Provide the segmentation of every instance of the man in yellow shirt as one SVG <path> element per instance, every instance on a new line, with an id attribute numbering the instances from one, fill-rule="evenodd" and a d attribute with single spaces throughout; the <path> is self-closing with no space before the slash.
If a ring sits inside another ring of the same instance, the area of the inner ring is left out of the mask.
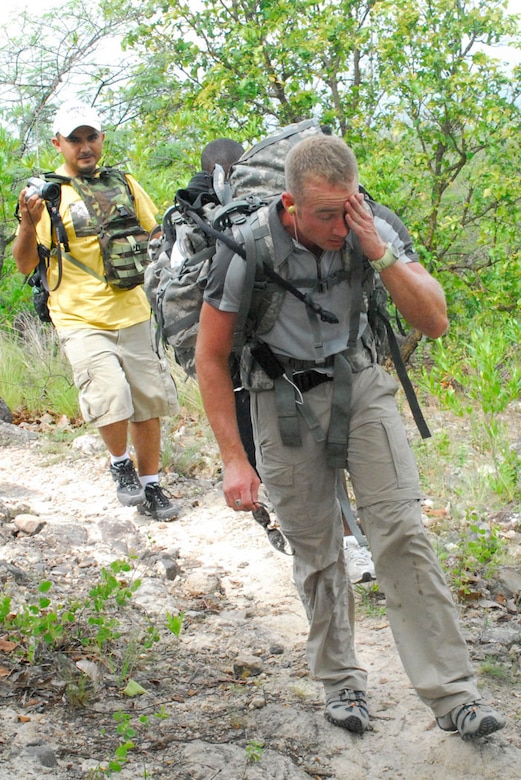
<path id="1" fill-rule="evenodd" d="M 98 165 L 102 155 L 105 135 L 98 113 L 85 103 L 64 106 L 56 115 L 52 142 L 65 161 L 55 172 L 66 179 L 60 185 L 61 195 L 58 209 L 66 236 L 67 247 L 64 251 L 56 237 L 57 230 L 44 201 L 37 192 L 23 188 L 19 198 L 20 225 L 13 247 L 13 254 L 19 271 L 28 275 L 39 263 L 39 251 L 48 255 L 49 313 L 73 370 L 81 411 L 85 421 L 97 427 L 111 457 L 110 471 L 117 486 L 117 497 L 124 506 L 138 506 L 138 511 L 160 521 L 177 517 L 178 510 L 159 485 L 160 417 L 175 414 L 179 411 L 176 389 L 165 360 L 156 353 L 150 307 L 141 284 L 125 290 L 106 281 L 106 269 L 99 237 L 104 232 L 79 190 L 86 187 L 99 202 L 135 215 L 146 234 L 157 228 L 156 208 L 147 194 L 132 176 L 125 174 L 126 182 L 119 193 L 107 191 L 107 174 Z M 138 474 L 128 452 L 128 432 L 136 453 Z"/>

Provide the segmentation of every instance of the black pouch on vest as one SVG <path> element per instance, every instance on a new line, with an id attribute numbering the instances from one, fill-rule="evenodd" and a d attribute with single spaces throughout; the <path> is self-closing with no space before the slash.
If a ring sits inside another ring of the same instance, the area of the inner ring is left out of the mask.
<path id="1" fill-rule="evenodd" d="M 274 380 L 281 376 L 285 373 L 285 369 L 279 362 L 267 344 L 263 343 L 259 343 L 259 344 L 251 348 L 251 354 L 255 359 L 270 379 Z"/>

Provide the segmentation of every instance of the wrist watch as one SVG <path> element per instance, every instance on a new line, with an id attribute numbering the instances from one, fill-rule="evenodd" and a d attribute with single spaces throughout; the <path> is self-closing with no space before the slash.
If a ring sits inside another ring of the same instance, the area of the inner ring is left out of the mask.
<path id="1" fill-rule="evenodd" d="M 394 265 L 399 258 L 399 254 L 395 247 L 394 247 L 392 243 L 388 243 L 383 257 L 377 260 L 373 261 L 369 261 L 372 267 L 375 271 L 380 272 Z"/>

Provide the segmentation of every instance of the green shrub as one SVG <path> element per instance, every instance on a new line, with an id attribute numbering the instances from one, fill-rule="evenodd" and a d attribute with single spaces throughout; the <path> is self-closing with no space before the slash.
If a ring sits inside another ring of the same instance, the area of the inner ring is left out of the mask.
<path id="1" fill-rule="evenodd" d="M 20 331 L 12 329 L 0 331 L 0 395 L 12 411 L 25 410 L 35 416 L 39 416 L 45 412 L 49 412 L 74 418 L 78 413 L 77 391 L 74 385 L 70 366 L 60 347 L 55 330 L 51 325 L 45 325 L 30 316 L 20 320 Z"/>
<path id="2" fill-rule="evenodd" d="M 519 399 L 521 387 L 521 366 L 519 362 L 518 351 L 521 338 L 521 323 L 506 318 L 486 327 L 476 326 L 464 334 L 451 333 L 447 338 L 434 344 L 432 350 L 434 366 L 428 370 L 424 367 L 422 379 L 423 387 L 438 398 L 442 406 L 458 416 L 467 418 L 471 428 L 472 442 L 477 451 L 484 453 L 490 458 L 491 472 L 487 478 L 489 486 L 496 495 L 510 502 L 519 497 L 521 491 L 520 478 L 521 459 L 515 449 L 507 413 L 509 405 Z"/>

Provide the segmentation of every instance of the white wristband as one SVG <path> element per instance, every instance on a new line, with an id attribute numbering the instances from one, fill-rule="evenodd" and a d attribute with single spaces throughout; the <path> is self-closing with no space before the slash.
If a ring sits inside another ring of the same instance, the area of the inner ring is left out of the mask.
<path id="1" fill-rule="evenodd" d="M 388 243 L 383 257 L 378 260 L 373 261 L 369 261 L 372 267 L 375 271 L 380 272 L 390 267 L 396 263 L 399 258 L 399 254 L 395 248 L 392 243 Z"/>

